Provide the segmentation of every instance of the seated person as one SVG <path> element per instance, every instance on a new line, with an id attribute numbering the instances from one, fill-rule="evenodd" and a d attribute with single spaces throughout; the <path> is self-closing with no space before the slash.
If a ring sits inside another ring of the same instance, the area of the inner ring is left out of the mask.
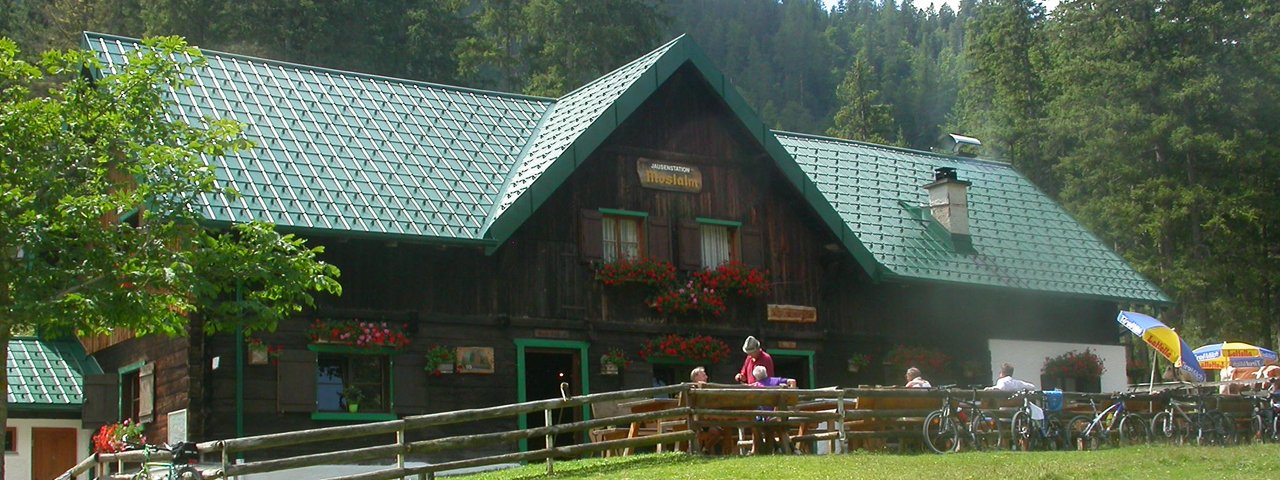
<path id="1" fill-rule="evenodd" d="M 999 377 L 994 385 L 984 390 L 995 390 L 1015 392 L 1025 390 L 1036 390 L 1037 386 L 1031 383 L 1020 380 L 1013 377 L 1014 367 L 1008 363 L 1004 363 L 1001 367 L 999 373 Z"/>
<path id="2" fill-rule="evenodd" d="M 922 378 L 921 370 L 916 367 L 911 367 L 907 369 L 905 376 L 907 382 L 904 387 L 911 388 L 933 388 L 930 382 Z"/>
<path id="3" fill-rule="evenodd" d="M 727 454 L 732 445 L 725 445 L 726 440 L 732 440 L 724 436 L 722 428 L 714 426 L 702 427 L 698 435 L 698 442 L 702 449 L 702 454 L 712 454 L 718 451 L 722 454 Z M 692 369 L 690 373 L 690 380 L 696 387 L 705 385 L 709 379 L 704 367 L 699 366 Z"/>
<path id="4" fill-rule="evenodd" d="M 753 433 L 752 455 L 759 452 L 772 453 L 776 451 L 781 437 L 789 434 L 787 427 L 757 427 Z M 796 380 L 783 377 L 769 377 L 767 369 L 763 366 L 755 366 L 751 373 L 755 381 L 747 385 L 759 388 L 796 388 Z M 768 417 L 760 416 L 755 419 L 762 422 L 777 421 L 777 417 Z M 759 407 L 758 410 L 767 411 L 773 411 L 774 407 Z"/>

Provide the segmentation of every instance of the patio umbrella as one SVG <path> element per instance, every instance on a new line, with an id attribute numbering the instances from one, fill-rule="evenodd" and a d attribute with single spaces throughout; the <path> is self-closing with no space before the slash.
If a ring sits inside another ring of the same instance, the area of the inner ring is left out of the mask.
<path id="1" fill-rule="evenodd" d="M 1280 362 L 1276 352 L 1268 349 L 1241 342 L 1225 342 L 1214 344 L 1206 345 L 1193 350 L 1194 355 L 1204 369 L 1224 369 L 1229 365 L 1233 367 L 1261 367 L 1268 364 L 1276 364 Z"/>
<path id="2" fill-rule="evenodd" d="M 1203 382 L 1206 377 L 1205 373 L 1192 350 L 1178 335 L 1173 329 L 1154 318 L 1140 313 L 1125 311 L 1121 311 L 1117 317 L 1118 322 L 1143 340 L 1182 371 L 1190 375 L 1197 381 Z"/>

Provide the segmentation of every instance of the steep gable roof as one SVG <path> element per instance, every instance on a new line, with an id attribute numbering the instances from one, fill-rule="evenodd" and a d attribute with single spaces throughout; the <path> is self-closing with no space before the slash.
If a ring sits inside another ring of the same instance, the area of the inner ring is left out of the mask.
<path id="1" fill-rule="evenodd" d="M 689 38 L 682 36 L 556 100 L 489 92 L 343 72 L 206 51 L 209 67 L 197 71 L 194 88 L 174 93 L 181 118 L 194 123 L 204 116 L 235 119 L 246 124 L 246 135 L 258 148 L 207 161 L 219 167 L 219 178 L 243 194 L 235 201 L 210 196 L 202 207 L 207 219 L 223 222 L 266 221 L 289 228 L 444 242 L 474 242 L 496 249 L 649 97 L 683 65 L 691 65 L 863 268 L 875 280 L 939 281 L 1165 304 L 1170 300 L 1008 165 L 769 130 L 728 81 Z M 958 254 L 920 211 L 926 194 L 920 188 L 938 166 L 955 166 L 975 184 L 971 192 L 971 231 L 976 254 Z M 127 60 L 126 53 L 138 47 L 136 40 L 86 33 L 85 44 L 102 55 L 108 74 Z"/>

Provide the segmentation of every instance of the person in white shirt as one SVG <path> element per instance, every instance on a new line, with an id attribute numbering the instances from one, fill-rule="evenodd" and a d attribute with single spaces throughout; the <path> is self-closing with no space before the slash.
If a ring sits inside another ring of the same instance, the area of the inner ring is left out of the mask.
<path id="1" fill-rule="evenodd" d="M 911 388 L 932 388 L 932 384 L 923 378 L 920 369 L 911 366 L 906 372 L 905 377 L 907 381 L 904 387 Z"/>
<path id="2" fill-rule="evenodd" d="M 1012 377 L 1015 368 L 1010 364 L 1006 363 L 1001 366 L 999 377 L 994 385 L 985 389 L 988 390 L 1015 391 L 1030 390 L 1036 390 L 1037 386 L 1031 383 L 1020 380 Z"/>

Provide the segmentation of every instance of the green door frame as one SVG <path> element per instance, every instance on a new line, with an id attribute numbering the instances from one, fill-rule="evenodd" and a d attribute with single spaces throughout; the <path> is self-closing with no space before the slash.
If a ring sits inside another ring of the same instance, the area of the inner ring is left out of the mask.
<path id="1" fill-rule="evenodd" d="M 527 402 L 526 367 L 525 353 L 527 348 L 577 349 L 580 356 L 580 370 L 579 374 L 582 384 L 582 395 L 590 394 L 588 359 L 589 342 L 561 340 L 526 339 L 515 339 L 517 367 L 517 403 Z M 528 426 L 524 414 L 518 416 L 518 429 L 525 430 Z M 583 419 L 590 419 L 590 411 L 589 404 L 583 404 L 582 409 Z M 527 439 L 520 439 L 519 448 L 522 452 L 528 450 Z"/>
<path id="2" fill-rule="evenodd" d="M 767 351 L 772 356 L 805 357 L 808 368 L 809 385 L 800 385 L 799 388 L 804 388 L 813 389 L 817 383 L 816 372 L 814 361 L 815 350 L 790 350 L 776 349 Z"/>

